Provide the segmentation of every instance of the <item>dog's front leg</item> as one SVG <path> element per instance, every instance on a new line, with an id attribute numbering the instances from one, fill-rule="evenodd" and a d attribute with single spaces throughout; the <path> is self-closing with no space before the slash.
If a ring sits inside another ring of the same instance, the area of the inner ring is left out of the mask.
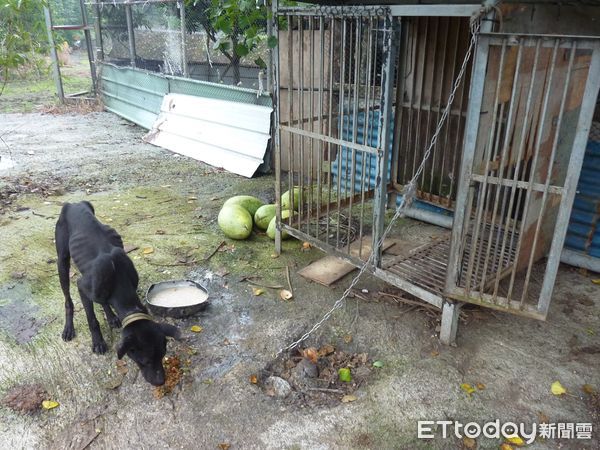
<path id="1" fill-rule="evenodd" d="M 68 236 L 65 230 L 65 225 L 59 222 L 56 228 L 57 265 L 60 284 L 65 300 L 65 325 L 62 334 L 63 340 L 68 341 L 72 340 L 76 335 L 73 321 L 74 307 L 70 292 L 70 281 L 69 277 L 70 265 L 70 256 L 68 242 Z"/>
<path id="2" fill-rule="evenodd" d="M 85 282 L 83 277 L 78 282 L 79 293 L 84 307 L 92 339 L 92 349 L 94 353 L 103 354 L 109 349 L 102 335 L 99 324 L 95 315 L 94 310 L 93 303 L 85 288 Z"/>
<path id="3" fill-rule="evenodd" d="M 117 316 L 114 313 L 109 305 L 103 304 L 102 304 L 106 317 L 108 323 L 111 328 L 120 328 L 121 326 L 121 322 Z"/>

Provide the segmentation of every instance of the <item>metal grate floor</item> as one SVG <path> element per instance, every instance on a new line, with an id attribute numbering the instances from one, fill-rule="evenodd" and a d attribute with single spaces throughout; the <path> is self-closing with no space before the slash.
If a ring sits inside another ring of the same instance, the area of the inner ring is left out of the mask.
<path id="1" fill-rule="evenodd" d="M 441 297 L 444 290 L 447 271 L 447 263 L 449 258 L 451 234 L 448 230 L 444 235 L 434 238 L 433 241 L 412 250 L 406 255 L 396 257 L 384 263 L 385 270 L 396 275 L 413 284 Z M 508 270 L 514 263 L 516 251 L 517 233 L 509 232 L 506 240 L 509 244 L 505 250 L 502 259 L 502 264 L 499 263 L 504 232 L 497 226 L 486 224 L 483 231 L 477 239 L 476 254 L 471 265 L 471 289 L 476 290 L 475 286 L 479 286 L 483 280 L 486 288 L 495 281 L 496 276 L 500 270 L 500 280 L 510 273 Z M 468 274 L 471 251 L 473 247 L 473 236 L 470 232 L 466 238 L 460 285 L 465 287 Z M 484 280 L 481 279 L 485 268 L 486 275 Z M 489 258 L 484 257 L 489 253 Z"/>

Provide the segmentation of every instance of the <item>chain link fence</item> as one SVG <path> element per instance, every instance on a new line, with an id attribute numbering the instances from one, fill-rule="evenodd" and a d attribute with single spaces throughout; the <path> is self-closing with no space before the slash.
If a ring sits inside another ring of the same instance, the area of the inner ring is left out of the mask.
<path id="1" fill-rule="evenodd" d="M 211 1 L 177 0 L 149 0 L 141 1 L 105 0 L 94 3 L 102 38 L 99 43 L 99 58 L 106 62 L 121 66 L 134 66 L 141 69 L 199 80 L 254 89 L 262 89 L 262 77 L 266 74 L 269 51 L 265 16 L 264 20 L 249 20 L 241 10 L 230 13 Z M 257 15 L 264 13 L 263 6 L 253 3 Z"/>

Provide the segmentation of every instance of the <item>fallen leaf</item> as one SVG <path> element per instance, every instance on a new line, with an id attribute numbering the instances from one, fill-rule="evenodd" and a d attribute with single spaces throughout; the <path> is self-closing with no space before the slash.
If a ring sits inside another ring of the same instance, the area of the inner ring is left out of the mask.
<path id="1" fill-rule="evenodd" d="M 506 438 L 506 441 L 509 442 L 509 443 L 520 447 L 521 446 L 525 445 L 525 442 L 521 437 L 517 436 L 514 436 Z"/>
<path id="2" fill-rule="evenodd" d="M 249 379 L 250 383 L 255 384 L 259 383 L 258 382 L 258 379 L 256 375 L 251 375 Z"/>
<path id="3" fill-rule="evenodd" d="M 129 253 L 133 251 L 138 249 L 139 247 L 135 245 L 125 245 L 124 247 L 124 251 L 127 253 Z"/>
<path id="4" fill-rule="evenodd" d="M 377 368 L 381 368 L 385 365 L 384 364 L 382 361 L 376 360 L 378 361 L 374 361 L 372 365 L 373 365 L 373 367 Z"/>
<path id="5" fill-rule="evenodd" d="M 127 364 L 125 360 L 117 360 L 116 364 L 117 368 L 117 373 L 118 373 L 123 376 L 127 374 L 128 370 Z"/>
<path id="6" fill-rule="evenodd" d="M 279 258 L 280 255 L 278 254 L 274 254 L 276 253 L 270 255 L 270 257 L 274 259 L 277 258 Z"/>
<path id="7" fill-rule="evenodd" d="M 436 357 L 439 356 L 439 351 L 435 350 L 432 350 L 430 354 L 432 357 Z"/>
<path id="8" fill-rule="evenodd" d="M 476 447 L 476 440 L 472 438 L 468 437 L 464 437 L 463 440 L 463 444 L 464 448 L 469 449 L 475 449 Z"/>
<path id="9" fill-rule="evenodd" d="M 154 250 L 152 247 L 147 247 L 142 250 L 142 254 L 146 255 L 151 254 L 155 251 Z"/>
<path id="10" fill-rule="evenodd" d="M 265 291 L 264 289 L 260 288 L 253 287 L 252 289 L 253 293 L 254 296 L 258 296 L 262 295 Z"/>
<path id="11" fill-rule="evenodd" d="M 460 388 L 464 391 L 465 391 L 470 397 L 472 393 L 476 391 L 476 389 L 471 386 L 471 385 L 467 383 L 464 383 L 460 385 Z"/>
<path id="12" fill-rule="evenodd" d="M 338 371 L 339 380 L 343 382 L 351 382 L 352 378 L 350 368 L 340 368 Z"/>
<path id="13" fill-rule="evenodd" d="M 311 248 L 311 244 L 307 242 L 303 242 L 302 246 L 302 250 L 305 251 L 310 250 Z"/>
<path id="14" fill-rule="evenodd" d="M 357 400 L 357 397 L 353 395 L 344 395 L 341 400 L 342 403 L 346 403 L 353 402 Z"/>
<path id="15" fill-rule="evenodd" d="M 293 295 L 289 290 L 284 289 L 279 292 L 279 294 L 281 299 L 286 301 L 292 299 Z"/>
<path id="16" fill-rule="evenodd" d="M 47 410 L 49 410 L 55 408 L 59 406 L 59 403 L 55 401 L 49 400 L 44 400 L 42 403 L 42 407 Z"/>
<path id="17" fill-rule="evenodd" d="M 512 446 L 506 443 L 504 443 L 500 446 L 500 450 L 514 450 Z"/>
<path id="18" fill-rule="evenodd" d="M 600 279 L 593 279 L 591 280 L 593 284 L 600 285 Z"/>
<path id="19" fill-rule="evenodd" d="M 582 391 L 587 394 L 590 395 L 592 395 L 596 393 L 596 390 L 592 385 L 588 384 L 584 384 L 582 387 Z"/>
<path id="20" fill-rule="evenodd" d="M 219 443 L 218 446 L 220 450 L 227 450 L 229 449 L 231 445 L 227 443 Z"/>
<path id="21" fill-rule="evenodd" d="M 316 349 L 312 347 L 305 349 L 302 351 L 302 355 L 306 358 L 310 360 L 312 362 L 316 364 L 318 361 L 318 353 Z"/>
<path id="22" fill-rule="evenodd" d="M 592 336 L 596 334 L 594 330 L 590 328 L 585 331 L 590 335 L 592 335 Z"/>
<path id="23" fill-rule="evenodd" d="M 559 381 L 555 381 L 551 386 L 551 391 L 553 395 L 559 396 L 564 394 L 567 392 L 566 390 Z"/>
<path id="24" fill-rule="evenodd" d="M 486 386 L 482 383 L 478 382 L 476 385 L 476 388 L 479 390 L 485 390 L 486 388 Z"/>
<path id="25" fill-rule="evenodd" d="M 192 332 L 197 333 L 201 332 L 203 329 L 204 328 L 198 325 L 192 325 L 190 329 Z"/>
<path id="26" fill-rule="evenodd" d="M 353 339 L 352 335 L 345 335 L 343 338 L 344 342 L 347 344 L 351 343 Z"/>
<path id="27" fill-rule="evenodd" d="M 332 345 L 328 344 L 324 344 L 318 351 L 318 356 L 321 357 L 326 356 L 330 354 L 334 353 L 335 349 Z"/>

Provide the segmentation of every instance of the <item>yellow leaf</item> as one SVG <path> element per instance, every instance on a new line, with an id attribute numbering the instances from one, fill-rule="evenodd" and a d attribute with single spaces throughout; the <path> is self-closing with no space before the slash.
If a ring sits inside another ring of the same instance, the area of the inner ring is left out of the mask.
<path id="1" fill-rule="evenodd" d="M 198 325 L 194 325 L 189 329 L 193 332 L 198 333 L 202 331 L 203 329 L 204 328 Z"/>
<path id="2" fill-rule="evenodd" d="M 593 279 L 591 280 L 593 284 L 600 285 L 600 279 Z"/>
<path id="3" fill-rule="evenodd" d="M 286 290 L 284 289 L 280 291 L 280 298 L 283 300 L 288 300 L 292 299 L 293 295 L 289 290 Z"/>
<path id="4" fill-rule="evenodd" d="M 519 446 L 523 446 L 525 443 L 525 441 L 520 437 L 516 435 L 511 437 L 506 438 L 507 442 Z"/>
<path id="5" fill-rule="evenodd" d="M 154 252 L 154 249 L 151 247 L 147 247 L 142 250 L 142 254 L 146 255 L 150 254 Z"/>
<path id="6" fill-rule="evenodd" d="M 504 443 L 500 446 L 500 450 L 513 450 L 513 447 L 510 445 L 506 443 Z"/>
<path id="7" fill-rule="evenodd" d="M 258 383 L 258 379 L 256 375 L 251 375 L 249 379 L 249 380 L 252 384 L 256 384 Z"/>
<path id="8" fill-rule="evenodd" d="M 463 446 L 467 449 L 475 449 L 476 447 L 476 440 L 472 438 L 466 437 L 464 437 L 463 440 Z"/>
<path id="9" fill-rule="evenodd" d="M 44 400 L 42 403 L 42 407 L 47 410 L 49 410 L 55 408 L 59 406 L 59 403 L 55 401 L 48 400 Z"/>
<path id="10" fill-rule="evenodd" d="M 551 391 L 553 395 L 559 396 L 564 394 L 567 392 L 566 390 L 559 381 L 555 381 L 551 386 Z"/>
<path id="11" fill-rule="evenodd" d="M 260 288 L 253 287 L 252 289 L 253 293 L 254 296 L 258 296 L 262 295 L 265 291 L 264 289 Z"/>
<path id="12" fill-rule="evenodd" d="M 341 400 L 342 403 L 346 403 L 353 402 L 357 400 L 357 397 L 353 395 L 344 395 Z"/>
<path id="13" fill-rule="evenodd" d="M 465 391 L 470 397 L 472 393 L 476 391 L 476 389 L 471 386 L 471 385 L 467 383 L 464 383 L 460 385 L 460 388 L 464 391 Z"/>
<path id="14" fill-rule="evenodd" d="M 482 383 L 478 382 L 476 385 L 476 388 L 479 390 L 485 390 L 486 386 Z"/>

